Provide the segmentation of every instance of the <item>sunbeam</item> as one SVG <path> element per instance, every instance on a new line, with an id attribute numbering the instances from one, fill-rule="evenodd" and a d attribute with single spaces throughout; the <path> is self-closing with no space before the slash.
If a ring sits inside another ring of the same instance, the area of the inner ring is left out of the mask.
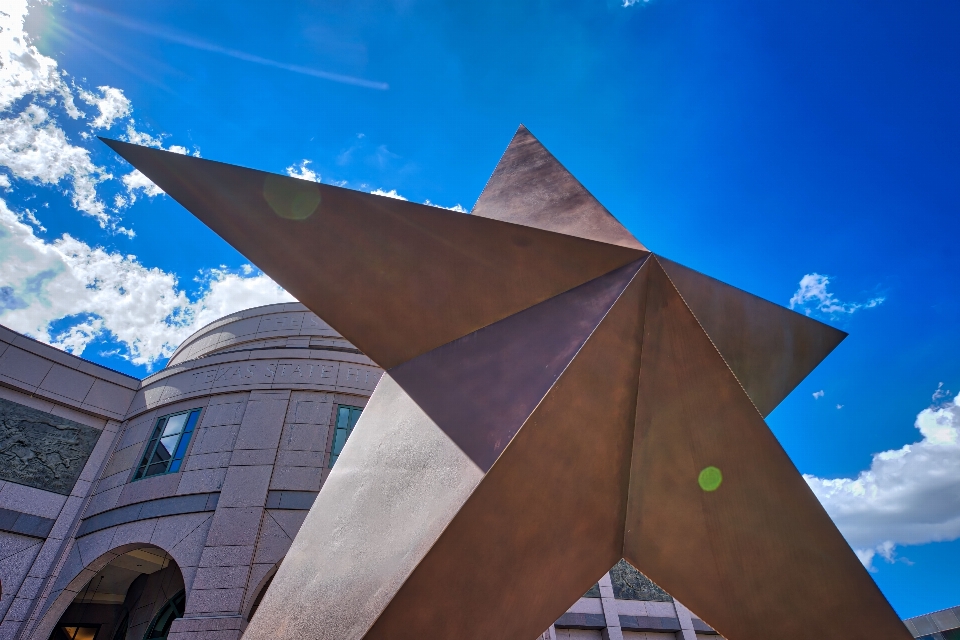
<path id="1" fill-rule="evenodd" d="M 245 61 L 341 83 L 379 90 L 389 90 L 389 85 L 384 82 L 373 81 L 346 75 L 328 72 L 308 67 L 280 62 L 234 49 L 223 47 L 192 36 L 153 26 L 101 9 L 78 3 L 70 3 L 70 7 L 77 12 L 96 16 L 122 27 L 192 48 L 212 52 Z"/>

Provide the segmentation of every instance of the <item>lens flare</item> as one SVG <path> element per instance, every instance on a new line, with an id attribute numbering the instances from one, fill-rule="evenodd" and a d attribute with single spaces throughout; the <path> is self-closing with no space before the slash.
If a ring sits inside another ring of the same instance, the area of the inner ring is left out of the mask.
<path id="1" fill-rule="evenodd" d="M 268 174 L 264 180 L 263 191 L 264 198 L 274 212 L 282 218 L 293 220 L 303 220 L 311 216 L 318 209 L 321 199 L 321 195 L 317 184 L 308 181 L 288 178 L 272 174 Z"/>
<path id="2" fill-rule="evenodd" d="M 698 482 L 702 490 L 706 492 L 712 492 L 719 488 L 723 480 L 721 471 L 716 467 L 712 466 L 708 466 L 701 471 L 698 478 Z"/>

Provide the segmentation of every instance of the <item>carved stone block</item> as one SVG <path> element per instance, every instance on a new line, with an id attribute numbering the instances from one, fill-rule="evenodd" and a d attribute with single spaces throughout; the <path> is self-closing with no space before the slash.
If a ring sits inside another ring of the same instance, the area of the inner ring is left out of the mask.
<path id="1" fill-rule="evenodd" d="M 65 495 L 69 495 L 94 447 L 100 435 L 98 429 L 0 398 L 0 479 Z"/>

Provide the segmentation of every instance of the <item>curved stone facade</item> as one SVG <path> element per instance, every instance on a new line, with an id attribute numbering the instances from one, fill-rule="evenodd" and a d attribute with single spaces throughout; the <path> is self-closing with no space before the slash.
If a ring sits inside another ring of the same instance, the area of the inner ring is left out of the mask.
<path id="1" fill-rule="evenodd" d="M 285 553 L 329 471 L 329 461 L 337 406 L 363 407 L 380 377 L 380 369 L 302 305 L 295 303 L 256 308 L 221 318 L 185 340 L 164 369 L 139 382 L 111 373 L 122 381 L 118 404 L 97 419 L 83 411 L 91 389 L 103 383 L 83 370 L 99 373 L 101 368 L 11 333 L 5 360 L 0 353 L 1 398 L 40 415 L 61 416 L 92 427 L 95 451 L 67 496 L 16 484 L 0 484 L 0 494 L 24 494 L 9 512 L 10 525 L 4 527 L 0 510 L 0 542 L 34 578 L 24 589 L 24 577 L 0 567 L 5 614 L 0 637 L 48 638 L 60 622 L 74 623 L 98 601 L 99 613 L 114 594 L 89 595 L 95 575 L 115 582 L 119 569 L 108 575 L 102 572 L 138 549 L 163 553 L 180 569 L 187 596 L 183 617 L 173 623 L 170 637 L 240 635 L 254 602 Z M 178 471 L 133 479 L 159 417 L 197 408 L 201 411 Z M 46 384 L 54 401 L 78 387 L 72 407 L 29 397 Z M 55 559 L 51 566 L 30 567 L 39 551 L 46 548 Z M 54 366 L 71 387 L 47 379 Z M 78 503 L 71 516 L 62 509 L 69 499 Z M 74 607 L 61 619 L 75 601 L 89 603 L 83 611 Z M 12 346 L 27 341 L 34 354 Z M 41 506 L 25 506 L 32 497 Z"/>
<path id="2" fill-rule="evenodd" d="M 239 638 L 328 475 L 338 415 L 357 417 L 379 380 L 381 369 L 301 304 L 293 303 L 255 308 L 221 318 L 186 339 L 164 368 L 140 382 L 0 328 L 0 458 L 6 456 L 28 471 L 0 470 L 0 640 L 62 638 L 82 627 L 88 638 L 137 640 L 162 628 L 169 638 Z M 696 640 L 712 630 L 626 564 L 621 562 L 547 631 L 543 638 L 627 638 Z M 181 451 L 158 464 L 169 471 L 142 478 L 143 462 L 158 445 L 153 433 L 171 416 L 194 415 L 196 420 Z M 71 434 L 70 455 L 59 456 L 51 432 Z"/>

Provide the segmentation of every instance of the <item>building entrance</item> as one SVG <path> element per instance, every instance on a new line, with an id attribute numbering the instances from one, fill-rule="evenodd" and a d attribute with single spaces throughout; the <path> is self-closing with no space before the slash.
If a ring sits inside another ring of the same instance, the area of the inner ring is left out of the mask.
<path id="1" fill-rule="evenodd" d="M 130 551 L 115 558 L 95 575 L 79 593 L 61 617 L 50 636 L 50 640 L 139 640 L 146 637 L 153 640 L 166 639 L 174 620 L 183 616 L 185 600 L 184 582 L 181 571 L 176 562 L 160 549 L 149 547 Z"/>

